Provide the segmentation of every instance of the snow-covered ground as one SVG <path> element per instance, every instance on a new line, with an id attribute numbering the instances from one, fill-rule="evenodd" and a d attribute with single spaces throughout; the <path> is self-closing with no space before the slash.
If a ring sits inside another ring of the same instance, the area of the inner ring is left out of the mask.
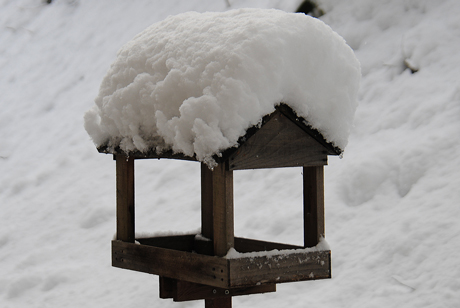
<path id="1" fill-rule="evenodd" d="M 456 255 L 460 248 L 460 79 L 458 71 L 460 67 L 460 3 L 456 0 L 355 1 L 321 0 L 321 8 L 327 13 L 320 18 L 346 39 L 360 60 L 363 74 L 354 126 L 343 159 L 331 158 L 326 170 L 326 236 L 332 250 L 333 279 L 279 285 L 276 293 L 233 298 L 236 307 L 460 307 L 460 267 Z M 113 268 L 110 264 L 110 244 L 115 228 L 115 166 L 110 156 L 99 154 L 83 127 L 83 115 L 94 103 L 101 81 L 121 46 L 146 27 L 171 15 L 187 11 L 223 11 L 229 9 L 226 1 L 207 0 L 162 1 L 56 0 L 46 6 L 39 0 L 0 0 L 0 307 L 204 307 L 201 301 L 180 304 L 158 299 L 158 281 L 155 276 Z M 301 219 L 301 169 L 235 171 L 235 232 L 240 236 L 298 244 L 302 242 Z M 198 230 L 199 226 L 199 164 L 187 162 L 158 160 L 136 162 L 137 232 Z M 254 1 L 230 0 L 231 8 L 249 7 L 276 8 L 294 12 L 300 1 Z"/>

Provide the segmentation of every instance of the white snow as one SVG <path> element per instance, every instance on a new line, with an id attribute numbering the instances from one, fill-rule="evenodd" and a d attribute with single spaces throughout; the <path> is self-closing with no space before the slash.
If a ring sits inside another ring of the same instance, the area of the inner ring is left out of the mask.
<path id="1" fill-rule="evenodd" d="M 153 232 L 135 232 L 135 238 L 138 239 L 142 239 L 156 237 L 176 236 L 187 235 L 194 235 L 201 231 L 201 229 L 197 230 L 195 230 L 187 232 L 179 232 L 171 230 L 169 231 L 164 231 L 164 230 Z M 117 234 L 115 233 L 112 238 L 112 240 L 116 240 L 117 238 Z"/>
<path id="2" fill-rule="evenodd" d="M 160 152 L 171 149 L 189 156 L 196 156 L 198 160 L 212 163 L 212 156 L 230 147 L 237 146 L 238 139 L 243 136 L 248 128 L 258 124 L 264 116 L 273 112 L 276 104 L 283 102 L 289 105 L 312 126 L 320 131 L 328 141 L 343 149 L 346 145 L 357 103 L 356 99 L 360 78 L 359 62 L 343 39 L 321 21 L 301 13 L 290 13 L 273 9 L 239 9 L 223 12 L 190 12 L 168 17 L 163 21 L 154 24 L 123 46 L 103 81 L 94 107 L 85 115 L 85 127 L 97 146 L 119 147 L 127 153 L 134 150 L 144 152 L 153 148 Z"/>
<path id="3" fill-rule="evenodd" d="M 289 255 L 297 253 L 306 253 L 315 252 L 326 251 L 330 250 L 330 246 L 324 238 L 321 238 L 319 243 L 314 247 L 298 249 L 286 249 L 280 250 L 276 249 L 268 251 L 247 252 L 245 253 L 239 252 L 234 248 L 230 248 L 228 252 L 225 257 L 225 258 L 229 259 L 244 258 L 267 257 L 268 258 L 276 256 L 279 258 L 282 258 Z"/>
<path id="4" fill-rule="evenodd" d="M 358 95 L 359 103 L 343 160 L 332 157 L 325 168 L 326 238 L 331 247 L 332 279 L 278 285 L 275 293 L 233 298 L 234 307 L 354 307 L 460 308 L 460 269 L 457 255 L 460 248 L 460 77 L 460 2 L 456 0 L 410 0 L 355 1 L 321 0 L 320 5 L 326 13 L 321 19 L 346 40 L 360 62 L 363 74 Z M 158 277 L 111 267 L 110 246 L 115 227 L 115 165 L 111 156 L 97 153 L 83 126 L 83 114 L 93 105 L 100 84 L 121 46 L 151 24 L 186 11 L 226 11 L 226 1 L 210 0 L 159 1 L 151 0 L 123 1 L 56 0 L 44 6 L 41 0 L 0 0 L 0 307 L 16 308 L 43 307 L 204 307 L 204 302 L 176 303 L 158 298 Z M 237 236 L 298 245 L 302 244 L 302 176 L 299 168 L 235 171 L 235 231 Z M 200 227 L 199 163 L 172 160 L 136 160 L 136 232 L 186 232 Z M 274 8 L 293 11 L 301 1 L 275 0 L 230 0 L 232 10 L 244 7 Z M 413 75 L 404 65 L 404 60 L 419 71 Z"/>

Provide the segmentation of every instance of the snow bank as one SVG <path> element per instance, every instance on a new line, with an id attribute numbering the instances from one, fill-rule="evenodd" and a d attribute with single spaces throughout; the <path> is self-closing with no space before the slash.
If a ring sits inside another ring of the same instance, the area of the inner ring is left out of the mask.
<path id="1" fill-rule="evenodd" d="M 342 149 L 346 146 L 349 132 L 357 104 L 356 99 L 360 78 L 360 66 L 352 51 L 342 38 L 321 21 L 302 14 L 288 13 L 279 10 L 239 9 L 222 13 L 210 12 L 204 13 L 190 12 L 169 17 L 143 31 L 121 49 L 101 85 L 99 94 L 95 100 L 96 105 L 85 114 L 85 128 L 97 146 L 119 147 L 127 153 L 134 150 L 145 151 L 153 149 L 159 152 L 171 149 L 189 156 L 196 156 L 200 161 L 213 162 L 212 156 L 230 147 L 237 146 L 238 138 L 244 135 L 247 128 L 258 124 L 263 116 L 274 111 L 274 106 L 282 101 L 288 104 L 313 127 L 320 131 L 329 142 Z"/>

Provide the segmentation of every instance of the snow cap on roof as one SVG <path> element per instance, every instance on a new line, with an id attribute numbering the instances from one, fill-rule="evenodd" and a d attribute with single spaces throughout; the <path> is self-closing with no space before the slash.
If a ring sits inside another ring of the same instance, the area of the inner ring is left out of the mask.
<path id="1" fill-rule="evenodd" d="M 106 146 L 113 149 L 118 148 L 128 153 L 137 150 L 143 152 L 154 149 L 158 152 L 169 150 L 189 156 L 195 156 L 198 160 L 212 163 L 212 156 L 238 144 L 238 139 L 243 136 L 248 128 L 258 124 L 264 116 L 273 112 L 276 105 L 282 102 L 288 105 L 301 117 L 322 134 L 327 141 L 342 149 L 346 146 L 357 103 L 357 94 L 360 78 L 360 66 L 352 50 L 339 35 L 321 21 L 303 14 L 261 9 L 241 9 L 224 12 L 210 12 L 204 13 L 190 12 L 169 17 L 152 25 L 122 47 L 102 83 L 94 106 L 85 115 L 85 127 L 97 147 Z"/>

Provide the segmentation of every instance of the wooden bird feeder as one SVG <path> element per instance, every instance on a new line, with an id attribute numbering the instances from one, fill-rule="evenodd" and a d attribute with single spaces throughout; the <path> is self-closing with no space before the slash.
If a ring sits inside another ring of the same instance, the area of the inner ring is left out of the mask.
<path id="1" fill-rule="evenodd" d="M 151 151 L 147 153 L 134 152 L 128 153 L 100 146 L 99 152 L 113 154 L 116 162 L 117 210 L 117 237 L 112 242 L 112 266 L 153 274 L 160 276 L 160 297 L 181 301 L 205 299 L 205 307 L 231 307 L 231 296 L 275 292 L 277 283 L 331 278 L 331 259 L 329 250 L 323 251 L 307 249 L 316 246 L 324 235 L 324 179 L 323 166 L 327 164 L 327 156 L 340 154 L 341 150 L 326 142 L 320 133 L 310 127 L 304 119 L 298 118 L 289 106 L 280 103 L 273 113 L 265 116 L 261 125 L 249 129 L 239 142 L 238 147 L 228 149 L 215 158 L 218 165 L 211 170 L 201 162 L 201 236 L 191 235 L 135 238 L 134 199 L 134 163 L 136 159 L 161 158 L 197 161 L 196 158 L 170 152 L 158 153 Z M 233 196 L 233 170 L 290 167 L 303 166 L 304 220 L 304 246 L 299 246 L 234 237 Z M 239 257 L 225 257 L 231 247 L 240 252 Z M 244 254 L 254 252 L 258 254 Z"/>

